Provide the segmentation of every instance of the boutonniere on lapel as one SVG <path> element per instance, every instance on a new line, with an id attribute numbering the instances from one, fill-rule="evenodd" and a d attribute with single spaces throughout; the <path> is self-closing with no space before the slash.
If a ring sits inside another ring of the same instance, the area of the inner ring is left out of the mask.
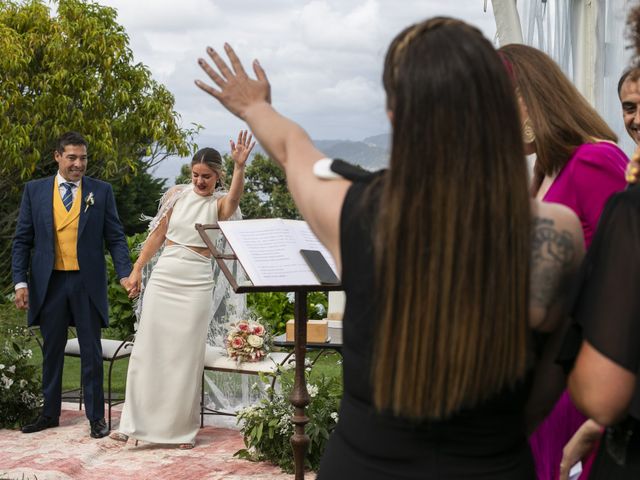
<path id="1" fill-rule="evenodd" d="M 84 201 L 85 203 L 85 208 L 84 212 L 86 213 L 90 206 L 94 205 L 95 201 L 94 198 L 94 194 L 95 193 L 91 192 L 85 197 Z"/>

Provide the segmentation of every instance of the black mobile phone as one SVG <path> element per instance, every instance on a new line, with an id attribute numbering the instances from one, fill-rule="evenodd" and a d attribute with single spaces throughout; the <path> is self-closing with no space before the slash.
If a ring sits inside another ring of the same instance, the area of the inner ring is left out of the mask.
<path id="1" fill-rule="evenodd" d="M 321 284 L 332 284 L 336 285 L 340 284 L 340 281 L 320 251 L 314 250 L 309 250 L 301 249 L 300 252 L 313 273 Z"/>

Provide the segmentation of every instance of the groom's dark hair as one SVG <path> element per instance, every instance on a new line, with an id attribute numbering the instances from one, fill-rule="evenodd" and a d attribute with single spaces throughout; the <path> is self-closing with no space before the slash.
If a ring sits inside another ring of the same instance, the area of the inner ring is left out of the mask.
<path id="1" fill-rule="evenodd" d="M 56 145 L 56 150 L 59 154 L 63 153 L 67 145 L 82 145 L 88 148 L 88 144 L 84 137 L 80 133 L 72 131 L 63 133 L 57 140 Z"/>

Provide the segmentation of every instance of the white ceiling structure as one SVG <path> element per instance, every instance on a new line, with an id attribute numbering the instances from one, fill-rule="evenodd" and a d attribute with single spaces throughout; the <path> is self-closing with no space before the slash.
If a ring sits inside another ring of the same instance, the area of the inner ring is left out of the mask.
<path id="1" fill-rule="evenodd" d="M 631 0 L 492 0 L 499 46 L 511 43 L 524 43 L 545 51 L 560 65 L 565 73 L 605 119 L 618 135 L 620 144 L 627 153 L 632 153 L 634 146 L 624 130 L 617 92 L 618 79 L 628 64 L 630 52 L 626 47 L 628 43 L 625 37 L 626 17 L 630 6 L 636 3 Z"/>

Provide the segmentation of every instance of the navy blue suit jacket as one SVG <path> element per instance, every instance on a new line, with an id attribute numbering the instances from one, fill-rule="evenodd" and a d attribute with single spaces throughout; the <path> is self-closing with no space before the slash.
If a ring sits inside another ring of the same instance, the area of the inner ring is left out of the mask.
<path id="1" fill-rule="evenodd" d="M 85 176 L 82 180 L 82 199 L 78 229 L 77 256 L 83 283 L 93 304 L 102 317 L 103 327 L 108 325 L 107 277 L 104 250 L 105 245 L 110 251 L 118 278 L 128 277 L 131 271 L 130 257 L 122 226 L 119 220 L 112 188 L 108 183 Z M 14 284 L 28 281 L 29 295 L 28 325 L 39 324 L 38 315 L 43 305 L 54 263 L 53 195 L 55 176 L 45 178 L 31 181 L 25 185 L 12 250 L 12 271 Z M 87 208 L 85 199 L 93 191 L 94 203 Z"/>

